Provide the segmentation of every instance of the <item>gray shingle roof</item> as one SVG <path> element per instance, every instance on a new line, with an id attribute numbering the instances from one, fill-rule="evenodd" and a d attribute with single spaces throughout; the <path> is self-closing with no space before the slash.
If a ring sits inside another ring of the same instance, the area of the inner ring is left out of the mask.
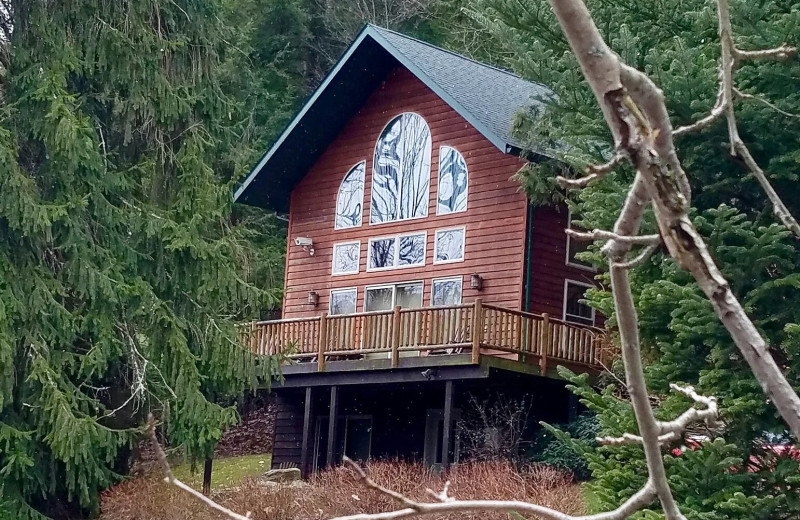
<path id="1" fill-rule="evenodd" d="M 510 134 L 517 113 L 523 108 L 535 104 L 541 104 L 536 100 L 549 97 L 552 92 L 543 85 L 527 81 L 510 72 L 481 63 L 393 31 L 375 26 L 369 26 L 401 54 L 406 57 L 464 109 L 496 136 L 507 144 L 522 148 L 521 144 Z"/>
<path id="2" fill-rule="evenodd" d="M 233 194 L 235 201 L 272 209 L 279 212 L 288 212 L 291 191 L 375 89 L 398 64 L 405 67 L 440 97 L 500 150 L 505 153 L 518 153 L 523 147 L 510 135 L 517 111 L 552 95 L 545 86 L 526 81 L 513 74 L 386 29 L 368 25 L 361 32 L 302 108 Z"/>

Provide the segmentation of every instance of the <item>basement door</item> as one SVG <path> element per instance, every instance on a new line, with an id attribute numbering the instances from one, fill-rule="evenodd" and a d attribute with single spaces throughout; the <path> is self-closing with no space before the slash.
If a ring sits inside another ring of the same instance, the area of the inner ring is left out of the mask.
<path id="1" fill-rule="evenodd" d="M 354 460 L 363 461 L 369 460 L 371 449 L 373 419 L 371 415 L 349 415 L 337 417 L 337 442 L 334 448 L 334 460 L 337 465 L 342 459 L 343 454 Z M 313 467 L 314 471 L 322 469 L 326 466 L 327 458 L 329 416 L 318 416 L 316 422 Z"/>

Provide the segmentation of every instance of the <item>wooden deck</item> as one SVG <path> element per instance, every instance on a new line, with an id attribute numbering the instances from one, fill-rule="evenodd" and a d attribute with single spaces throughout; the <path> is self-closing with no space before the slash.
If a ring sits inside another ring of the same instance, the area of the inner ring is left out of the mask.
<path id="1" fill-rule="evenodd" d="M 609 345 L 603 330 L 550 318 L 547 314 L 538 315 L 485 304 L 478 298 L 474 303 L 453 306 L 404 309 L 397 307 L 392 311 L 370 312 L 331 316 L 324 313 L 318 317 L 254 322 L 242 327 L 241 342 L 260 355 L 279 355 L 296 362 L 316 362 L 316 371 L 325 372 L 327 362 L 332 360 L 389 359 L 388 368 L 397 368 L 401 357 L 443 356 L 455 354 L 470 354 L 472 364 L 478 364 L 482 356 L 502 357 L 515 361 L 538 365 L 542 374 L 546 374 L 548 366 L 562 364 L 595 371 L 603 368 Z"/>

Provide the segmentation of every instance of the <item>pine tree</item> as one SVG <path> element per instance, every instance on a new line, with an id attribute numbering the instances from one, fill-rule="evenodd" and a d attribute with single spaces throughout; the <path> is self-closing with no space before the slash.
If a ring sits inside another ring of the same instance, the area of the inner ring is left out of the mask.
<path id="1" fill-rule="evenodd" d="M 671 260 L 658 254 L 632 274 L 646 353 L 648 383 L 662 418 L 673 417 L 687 406 L 684 397 L 669 393 L 669 382 L 694 384 L 702 394 L 719 397 L 723 426 L 703 432 L 710 440 L 679 455 L 665 449 L 668 475 L 682 511 L 691 519 L 790 519 L 800 514 L 797 461 L 776 457 L 768 445 L 792 440 L 695 282 Z M 790 381 L 799 381 L 800 245 L 773 219 L 768 202 L 744 167 L 727 154 L 727 132 L 722 121 L 703 132 L 676 139 L 679 154 L 692 182 L 695 222 L 732 287 L 766 338 Z M 564 163 L 579 170 L 590 162 L 604 162 L 612 152 L 610 135 L 546 0 L 487 0 L 462 4 L 479 29 L 493 35 L 481 50 L 529 79 L 548 84 L 556 95 L 546 110 L 534 109 L 519 118 L 517 130 L 534 151 L 556 159 L 536 164 L 519 175 L 535 202 L 549 204 L 566 196 L 553 185 L 553 170 L 563 171 Z M 674 126 L 689 123 L 708 112 L 716 97 L 719 50 L 714 2 L 589 0 L 588 5 L 605 38 L 626 62 L 648 73 L 664 91 Z M 740 90 L 775 104 L 781 111 L 755 99 L 737 101 L 738 120 L 746 140 L 795 216 L 800 214 L 800 185 L 796 182 L 800 143 L 800 109 L 797 88 L 800 62 L 796 57 L 787 63 L 754 63 L 745 65 L 736 76 Z M 570 442 L 585 456 L 594 475 L 592 486 L 603 507 L 615 507 L 642 485 L 646 473 L 641 447 L 599 447 L 590 443 Z M 745 48 L 767 47 L 800 40 L 798 3 L 765 1 L 732 2 L 736 39 Z M 584 227 L 608 229 L 616 217 L 633 172 L 622 169 L 569 201 Z M 585 405 L 597 412 L 603 437 L 636 430 L 624 387 L 609 379 L 599 394 L 590 388 L 585 378 L 569 376 Z M 615 322 L 608 292 L 591 290 L 588 300 Z M 595 251 L 586 255 L 601 267 L 604 259 Z M 641 513 L 639 518 L 660 518 L 658 510 Z M 653 233 L 652 214 L 645 227 Z"/>
<path id="2" fill-rule="evenodd" d="M 232 215 L 232 182 L 254 156 L 249 102 L 255 95 L 238 75 L 248 61 L 247 35 L 224 21 L 232 13 L 218 0 L 79 0 L 68 2 L 5 0 L 0 11 L 12 21 L 11 39 L 0 41 L 6 57 L 0 71 L 0 313 L 0 517 L 25 519 L 96 507 L 98 492 L 120 478 L 128 451 L 147 409 L 156 410 L 164 422 L 164 432 L 173 446 L 181 446 L 189 458 L 209 456 L 223 429 L 237 421 L 232 399 L 274 373 L 274 360 L 258 359 L 237 346 L 235 321 L 257 315 L 265 305 L 274 305 L 278 293 L 266 272 L 271 264 L 281 265 L 279 248 L 253 257 L 253 244 L 269 243 L 273 221 L 263 216 L 257 232 L 238 225 Z"/>

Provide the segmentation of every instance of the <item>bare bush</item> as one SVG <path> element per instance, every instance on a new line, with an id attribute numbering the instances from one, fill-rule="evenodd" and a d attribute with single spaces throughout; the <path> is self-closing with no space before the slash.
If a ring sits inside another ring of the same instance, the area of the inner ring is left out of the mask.
<path id="1" fill-rule="evenodd" d="M 213 498 L 226 507 L 250 511 L 254 520 L 322 519 L 336 516 L 378 512 L 393 508 L 394 502 L 390 497 L 361 485 L 351 472 L 343 467 L 316 473 L 306 485 L 282 486 L 264 485 L 254 478 L 236 488 L 216 493 Z M 581 501 L 576 499 L 580 490 L 568 473 L 546 466 L 533 466 L 517 472 L 510 463 L 479 462 L 459 465 L 450 474 L 452 495 L 461 499 L 495 498 L 534 501 L 577 514 L 584 510 Z M 204 504 L 177 488 L 152 476 L 130 481 L 111 488 L 103 496 L 100 520 L 173 520 L 177 518 L 189 520 L 219 520 L 227 517 L 211 510 Z M 428 489 L 441 489 L 447 479 L 424 468 L 421 464 L 396 461 L 368 462 L 367 469 L 376 481 L 386 486 L 390 485 L 419 500 L 424 500 Z M 439 520 L 507 520 L 507 513 L 444 513 L 430 517 Z"/>
<path id="2" fill-rule="evenodd" d="M 524 437 L 527 427 L 531 404 L 529 398 L 514 399 L 502 396 L 482 400 L 471 394 L 458 425 L 462 444 L 470 460 L 481 461 L 509 461 L 516 465 L 520 462 L 525 442 Z"/>

